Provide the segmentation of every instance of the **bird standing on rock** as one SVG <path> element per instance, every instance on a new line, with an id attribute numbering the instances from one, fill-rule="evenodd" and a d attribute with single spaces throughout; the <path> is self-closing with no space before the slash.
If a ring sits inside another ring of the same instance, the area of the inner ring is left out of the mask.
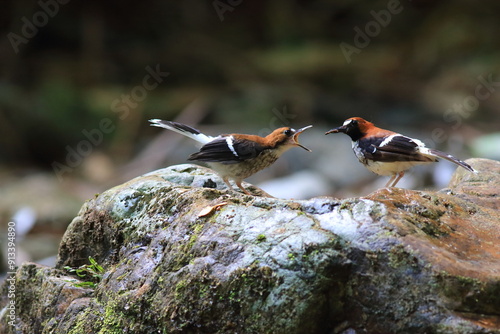
<path id="1" fill-rule="evenodd" d="M 266 137 L 261 137 L 256 135 L 236 134 L 223 134 L 216 137 L 208 136 L 193 128 L 187 125 L 171 121 L 166 121 L 158 119 L 151 119 L 151 125 L 164 128 L 181 134 L 194 140 L 200 144 L 200 148 L 199 152 L 191 154 L 188 160 L 206 162 L 212 169 L 218 173 L 229 188 L 232 189 L 229 180 L 234 180 L 236 184 L 245 194 L 253 195 L 240 185 L 244 179 L 271 165 L 285 152 L 289 149 L 296 146 L 300 147 L 310 152 L 310 150 L 298 142 L 298 138 L 301 133 L 312 126 L 312 125 L 297 130 L 287 127 L 283 127 L 275 130 Z"/>
<path id="2" fill-rule="evenodd" d="M 405 136 L 395 132 L 378 128 L 374 124 L 359 117 L 353 117 L 346 120 L 342 126 L 330 130 L 324 134 L 337 133 L 344 133 L 351 137 L 353 150 L 356 156 L 361 163 L 371 171 L 379 175 L 392 176 L 385 187 L 395 187 L 404 174 L 406 170 L 416 165 L 437 162 L 439 157 L 454 163 L 463 168 L 471 172 L 478 173 L 470 165 L 446 153 L 433 149 L 427 148 L 422 141 Z"/>

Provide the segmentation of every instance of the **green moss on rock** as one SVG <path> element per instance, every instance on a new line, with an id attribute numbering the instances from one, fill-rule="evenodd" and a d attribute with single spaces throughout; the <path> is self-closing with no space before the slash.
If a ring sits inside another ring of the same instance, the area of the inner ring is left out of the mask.
<path id="1" fill-rule="evenodd" d="M 470 164 L 482 172 L 471 180 L 466 173 L 455 176 L 449 190 L 438 192 L 424 192 L 393 188 L 380 190 L 366 197 L 341 200 L 326 197 L 300 201 L 248 196 L 226 189 L 218 177 L 206 169 L 190 165 L 177 166 L 153 172 L 107 191 L 87 202 L 70 225 L 60 246 L 57 268 L 47 268 L 33 264 L 25 264 L 16 272 L 16 299 L 20 306 L 16 324 L 18 331 L 26 333 L 260 333 L 482 333 L 500 333 L 500 244 L 498 203 L 492 200 L 500 187 L 500 163 L 473 159 Z M 76 267 L 85 263 L 90 255 L 107 270 L 95 290 L 75 288 L 61 269 L 66 265 Z M 7 284 L 1 289 L 0 308 L 7 305 Z M 9 334 L 15 331 L 0 319 L 0 332 Z M 222 204 L 218 210 L 205 210 Z"/>

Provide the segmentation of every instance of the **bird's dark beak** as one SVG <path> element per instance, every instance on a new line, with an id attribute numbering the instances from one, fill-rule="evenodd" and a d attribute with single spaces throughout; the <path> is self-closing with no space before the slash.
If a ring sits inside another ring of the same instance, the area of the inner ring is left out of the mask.
<path id="1" fill-rule="evenodd" d="M 295 145 L 296 145 L 306 150 L 307 151 L 311 152 L 311 150 L 299 143 L 298 140 L 299 135 L 306 130 L 312 127 L 312 125 L 311 125 L 304 127 L 298 130 L 297 129 L 293 137 L 293 138 Z"/>
<path id="2" fill-rule="evenodd" d="M 346 133 L 346 128 L 345 126 L 341 126 L 330 130 L 325 133 L 325 135 L 327 135 L 333 133 L 340 133 L 338 132 Z"/>

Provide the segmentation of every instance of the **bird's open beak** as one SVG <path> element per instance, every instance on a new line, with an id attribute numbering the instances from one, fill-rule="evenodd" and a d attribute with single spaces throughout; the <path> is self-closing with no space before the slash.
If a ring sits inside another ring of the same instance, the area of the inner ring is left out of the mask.
<path id="1" fill-rule="evenodd" d="M 345 126 L 341 126 L 330 130 L 325 133 L 325 135 L 327 135 L 333 133 L 337 133 L 341 132 L 344 133 L 346 132 L 346 128 Z"/>
<path id="2" fill-rule="evenodd" d="M 307 126 L 297 130 L 296 131 L 293 137 L 294 143 L 298 146 L 306 150 L 307 151 L 311 152 L 312 151 L 308 148 L 299 143 L 298 138 L 301 133 L 308 129 L 312 127 L 312 125 L 308 125 L 310 126 Z"/>

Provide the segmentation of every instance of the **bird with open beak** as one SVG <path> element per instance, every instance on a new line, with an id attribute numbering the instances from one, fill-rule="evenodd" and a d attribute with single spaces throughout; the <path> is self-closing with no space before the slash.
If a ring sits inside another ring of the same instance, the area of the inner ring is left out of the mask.
<path id="1" fill-rule="evenodd" d="M 150 120 L 152 126 L 161 127 L 181 134 L 194 140 L 199 144 L 200 148 L 198 152 L 191 154 L 188 160 L 206 162 L 212 169 L 218 173 L 229 188 L 232 189 L 229 180 L 234 180 L 235 184 L 246 194 L 253 195 L 240 184 L 243 180 L 263 169 L 269 167 L 285 152 L 291 148 L 296 147 L 301 147 L 307 151 L 311 150 L 299 143 L 299 135 L 307 129 L 312 127 L 312 125 L 296 130 L 289 127 L 283 127 L 275 130 L 270 134 L 265 137 L 255 135 L 239 134 L 234 133 L 230 134 L 224 134 L 214 137 L 203 134 L 198 130 L 184 124 L 170 121 L 165 121 L 157 119 Z"/>

